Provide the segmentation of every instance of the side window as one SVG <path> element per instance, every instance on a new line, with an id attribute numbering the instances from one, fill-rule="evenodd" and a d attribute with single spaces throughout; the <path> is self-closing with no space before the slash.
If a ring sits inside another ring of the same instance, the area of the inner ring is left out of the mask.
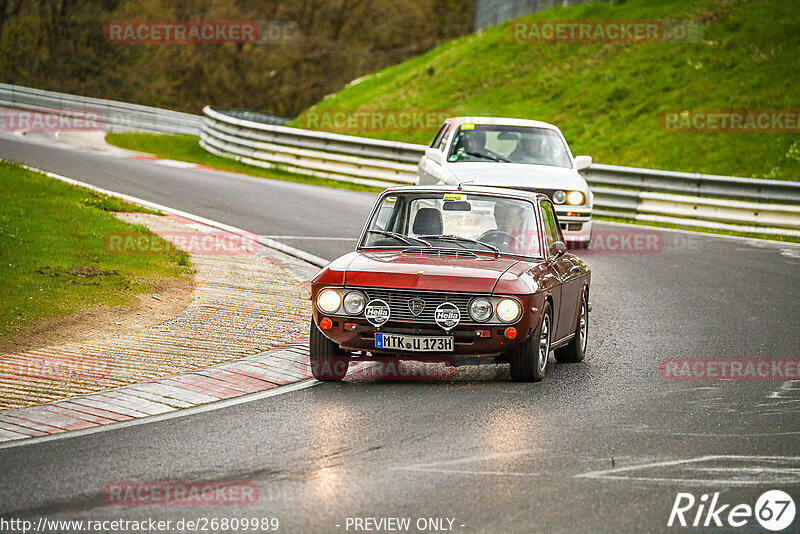
<path id="1" fill-rule="evenodd" d="M 396 215 L 395 210 L 397 202 L 397 197 L 393 196 L 386 197 L 377 214 L 375 221 L 375 227 L 380 230 L 387 230 L 391 226 Z"/>
<path id="2" fill-rule="evenodd" d="M 548 201 L 542 200 L 540 203 L 547 243 L 547 249 L 549 250 L 553 243 L 560 239 L 558 225 L 555 216 L 552 204 Z"/>
<path id="3" fill-rule="evenodd" d="M 444 135 L 448 128 L 449 124 L 446 122 L 442 124 L 442 125 L 436 134 L 430 146 L 432 148 L 438 148 Z"/>
<path id="4" fill-rule="evenodd" d="M 449 128 L 449 124 L 445 123 L 441 138 L 439 143 L 437 147 L 439 150 L 444 151 L 446 145 L 449 138 L 450 129 Z"/>

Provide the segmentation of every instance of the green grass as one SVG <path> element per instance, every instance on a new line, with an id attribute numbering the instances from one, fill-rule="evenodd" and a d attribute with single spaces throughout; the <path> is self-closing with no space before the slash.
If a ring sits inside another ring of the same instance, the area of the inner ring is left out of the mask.
<path id="1" fill-rule="evenodd" d="M 588 154 L 601 163 L 691 172 L 791 180 L 800 180 L 800 136 L 795 133 L 678 133 L 661 130 L 660 113 L 668 110 L 798 109 L 800 85 L 796 83 L 800 52 L 800 11 L 795 0 L 748 1 L 739 0 L 630 0 L 611 3 L 599 2 L 547 10 L 519 20 L 644 19 L 689 19 L 703 24 L 704 36 L 701 42 L 632 44 L 516 43 L 509 39 L 509 22 L 448 42 L 423 55 L 358 80 L 314 106 L 312 110 L 374 110 L 407 109 L 451 110 L 458 115 L 480 115 L 531 118 L 554 123 L 562 129 L 575 154 Z M 428 144 L 434 130 L 406 132 L 350 131 L 345 133 Z M 303 124 L 302 116 L 291 125 Z"/>
<path id="2" fill-rule="evenodd" d="M 188 254 L 173 248 L 157 254 L 116 254 L 106 250 L 105 236 L 131 233 L 147 235 L 160 240 L 143 226 L 123 223 L 108 211 L 128 211 L 153 212 L 129 203 L 61 182 L 11 163 L 0 160 L 0 336 L 24 334 L 26 326 L 42 317 L 71 314 L 96 305 L 121 305 L 133 303 L 135 294 L 149 290 L 149 282 L 162 277 L 175 277 L 190 271 Z"/>
<path id="3" fill-rule="evenodd" d="M 197 164 L 219 170 L 245 174 L 257 177 L 301 183 L 313 185 L 372 192 L 381 192 L 382 188 L 294 173 L 278 169 L 270 169 L 249 165 L 230 159 L 217 156 L 208 152 L 199 145 L 197 136 L 187 135 L 154 134 L 134 133 L 108 133 L 105 138 L 108 143 L 125 149 L 148 153 L 160 158 L 169 159 Z"/>

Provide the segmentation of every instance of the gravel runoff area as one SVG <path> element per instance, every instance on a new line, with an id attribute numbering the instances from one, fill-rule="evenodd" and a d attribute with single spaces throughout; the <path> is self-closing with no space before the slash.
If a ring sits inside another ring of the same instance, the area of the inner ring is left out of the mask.
<path id="1" fill-rule="evenodd" d="M 264 253 L 252 239 L 201 225 L 178 217 L 125 213 L 118 216 L 131 223 L 142 224 L 186 250 L 181 244 L 188 244 L 193 268 L 196 272 L 195 288 L 191 302 L 181 314 L 160 323 L 121 335 L 36 349 L 0 357 L 5 364 L 0 371 L 0 411 L 43 404 L 197 370 L 284 346 L 307 335 L 310 318 L 310 305 L 307 283 L 314 271 L 297 263 L 276 261 L 274 250 Z M 202 246 L 210 240 L 216 244 L 206 251 Z"/>

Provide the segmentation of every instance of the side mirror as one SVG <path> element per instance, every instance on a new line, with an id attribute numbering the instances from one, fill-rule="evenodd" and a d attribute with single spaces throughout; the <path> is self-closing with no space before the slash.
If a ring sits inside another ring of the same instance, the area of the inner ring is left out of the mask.
<path id="1" fill-rule="evenodd" d="M 430 147 L 425 149 L 425 156 L 429 159 L 440 165 L 441 165 L 443 160 L 443 156 L 442 152 L 438 149 Z"/>
<path id="2" fill-rule="evenodd" d="M 550 250 L 550 255 L 555 258 L 557 258 L 563 255 L 567 252 L 567 247 L 565 243 L 561 241 L 556 241 L 551 245 Z"/>
<path id="3" fill-rule="evenodd" d="M 575 157 L 576 170 L 580 171 L 590 167 L 592 164 L 592 157 L 590 156 L 581 155 Z"/>

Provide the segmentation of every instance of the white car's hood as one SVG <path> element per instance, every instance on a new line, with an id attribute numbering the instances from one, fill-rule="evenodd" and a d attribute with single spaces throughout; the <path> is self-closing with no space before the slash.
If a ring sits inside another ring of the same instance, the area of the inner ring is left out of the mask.
<path id="1" fill-rule="evenodd" d="M 572 169 L 550 166 L 527 164 L 480 162 L 463 162 L 447 165 L 447 183 L 455 185 L 461 182 L 470 182 L 474 185 L 479 185 L 503 187 L 525 187 L 545 189 L 573 189 L 588 192 L 588 185 L 585 180 L 576 170 Z"/>

